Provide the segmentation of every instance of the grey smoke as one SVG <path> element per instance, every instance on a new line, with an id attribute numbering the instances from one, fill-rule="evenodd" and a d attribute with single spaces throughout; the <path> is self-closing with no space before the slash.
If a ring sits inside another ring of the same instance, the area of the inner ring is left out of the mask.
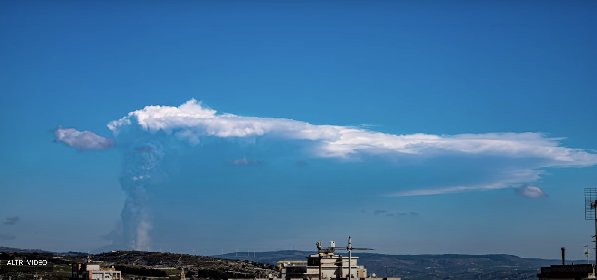
<path id="1" fill-rule="evenodd" d="M 147 198 L 147 188 L 151 187 L 155 182 L 160 163 L 164 155 L 162 147 L 159 143 L 147 143 L 149 144 L 134 145 L 126 151 L 120 181 L 121 186 L 126 195 L 125 203 L 121 215 L 122 225 L 118 228 L 123 232 L 119 232 L 121 236 L 115 241 L 120 241 L 121 245 L 138 250 L 149 250 L 151 246 L 150 233 L 152 228 L 151 215 Z"/>

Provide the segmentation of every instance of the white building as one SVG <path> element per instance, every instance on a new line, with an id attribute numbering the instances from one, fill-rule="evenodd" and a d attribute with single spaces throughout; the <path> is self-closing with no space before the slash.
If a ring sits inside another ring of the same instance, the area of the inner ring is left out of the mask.
<path id="1" fill-rule="evenodd" d="M 98 264 L 92 264 L 88 263 L 86 264 L 73 264 L 72 269 L 72 280 L 78 279 L 95 280 L 121 280 L 123 279 L 120 271 L 115 270 L 113 266 L 109 268 L 103 268 Z"/>
<path id="2" fill-rule="evenodd" d="M 368 277 L 366 267 L 358 265 L 358 257 L 352 257 L 349 264 L 349 258 L 345 256 L 337 255 L 333 253 L 317 253 L 309 256 L 306 262 L 288 262 L 280 261 L 279 265 L 283 279 L 321 279 L 335 279 L 348 279 L 349 267 L 350 265 L 351 279 L 364 278 Z"/>

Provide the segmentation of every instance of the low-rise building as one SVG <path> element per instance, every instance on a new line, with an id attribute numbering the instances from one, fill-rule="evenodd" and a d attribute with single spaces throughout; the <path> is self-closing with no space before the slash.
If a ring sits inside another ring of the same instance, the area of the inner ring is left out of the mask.
<path id="1" fill-rule="evenodd" d="M 592 264 L 577 264 L 573 265 L 552 265 L 548 267 L 540 267 L 540 273 L 537 275 L 539 280 L 581 280 L 588 279 L 589 275 L 593 273 L 593 268 Z"/>
<path id="2" fill-rule="evenodd" d="M 104 268 L 97 264 L 86 263 L 84 264 L 78 263 L 72 265 L 72 273 L 71 280 L 85 279 L 86 280 L 122 280 L 121 271 L 116 270 L 113 266 L 108 268 Z"/>
<path id="3" fill-rule="evenodd" d="M 371 280 L 375 279 L 394 280 L 401 280 L 397 277 L 391 278 L 370 278 L 367 274 L 367 269 L 363 266 L 358 264 L 358 257 L 351 256 L 350 251 L 348 256 L 339 255 L 334 253 L 338 248 L 335 247 L 335 242 L 331 240 L 329 248 L 322 248 L 320 242 L 317 243 L 318 253 L 314 254 L 308 256 L 306 261 L 280 261 L 276 263 L 281 273 L 282 280 L 312 280 L 319 279 L 323 280 L 344 279 L 366 279 Z M 346 250 L 353 249 L 349 240 L 349 245 Z"/>

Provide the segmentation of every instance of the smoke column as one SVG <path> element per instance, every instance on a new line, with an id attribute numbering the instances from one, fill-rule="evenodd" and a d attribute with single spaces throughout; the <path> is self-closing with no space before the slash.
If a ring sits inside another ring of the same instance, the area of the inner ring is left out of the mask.
<path id="1" fill-rule="evenodd" d="M 128 148 L 124 153 L 123 169 L 120 179 L 120 184 L 126 195 L 125 203 L 121 215 L 122 222 L 120 236 L 121 244 L 129 248 L 146 251 L 150 249 L 150 233 L 152 226 L 147 194 L 148 188 L 155 184 L 156 176 L 158 176 L 159 166 L 164 154 L 161 144 L 155 142 L 135 146 Z"/>

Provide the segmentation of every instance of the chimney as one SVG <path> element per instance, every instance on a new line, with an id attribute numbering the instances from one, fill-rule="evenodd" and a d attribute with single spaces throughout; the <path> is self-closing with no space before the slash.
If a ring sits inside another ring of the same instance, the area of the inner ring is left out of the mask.
<path id="1" fill-rule="evenodd" d="M 566 251 L 565 247 L 561 247 L 561 255 L 562 265 L 565 265 L 565 249 Z"/>

